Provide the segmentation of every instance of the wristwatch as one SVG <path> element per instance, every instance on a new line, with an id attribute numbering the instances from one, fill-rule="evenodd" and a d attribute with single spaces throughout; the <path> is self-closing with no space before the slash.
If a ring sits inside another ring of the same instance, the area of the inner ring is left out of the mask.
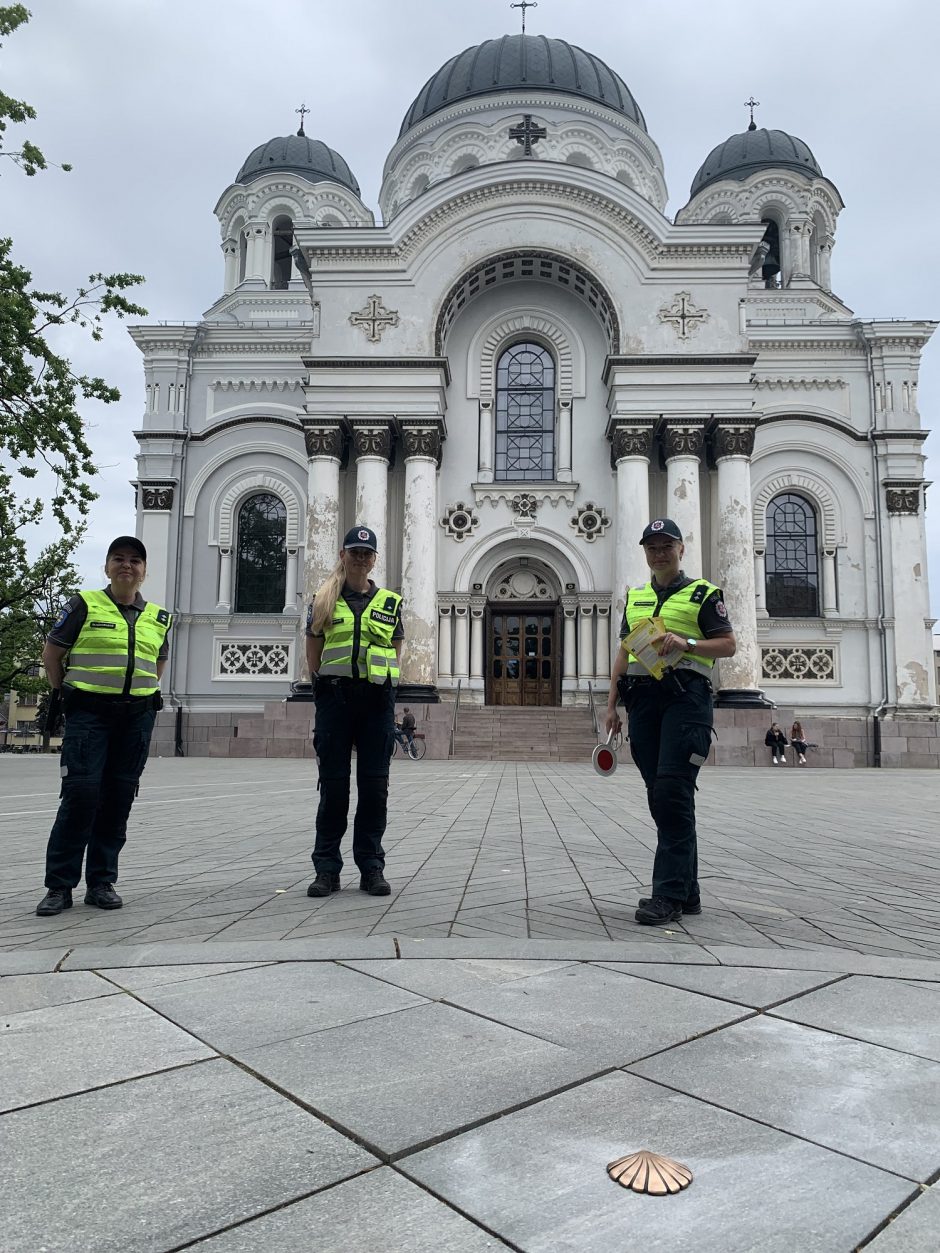
<path id="1" fill-rule="evenodd" d="M 694 651 L 699 641 L 692 637 L 687 637 L 686 642 L 689 651 Z"/>

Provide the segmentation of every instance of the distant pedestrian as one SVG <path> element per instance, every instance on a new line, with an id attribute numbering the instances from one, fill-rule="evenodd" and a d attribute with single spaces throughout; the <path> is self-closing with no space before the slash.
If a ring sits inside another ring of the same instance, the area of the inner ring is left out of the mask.
<path id="1" fill-rule="evenodd" d="M 806 738 L 800 722 L 796 719 L 792 725 L 790 735 L 791 744 L 797 754 L 799 765 L 805 766 L 807 763 L 806 757 L 807 745 Z"/>
<path id="2" fill-rule="evenodd" d="M 411 757 L 415 756 L 414 741 L 416 726 L 416 720 L 409 707 L 404 707 L 403 714 L 400 722 L 396 727 L 396 736 L 404 749 Z"/>
<path id="3" fill-rule="evenodd" d="M 771 760 L 773 765 L 786 765 L 785 752 L 788 742 L 782 730 L 777 723 L 773 723 L 765 736 L 765 745 L 771 749 Z"/>

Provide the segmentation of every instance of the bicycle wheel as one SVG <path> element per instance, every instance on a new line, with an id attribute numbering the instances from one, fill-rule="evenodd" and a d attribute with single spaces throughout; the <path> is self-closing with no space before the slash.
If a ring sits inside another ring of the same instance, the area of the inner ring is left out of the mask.
<path id="1" fill-rule="evenodd" d="M 426 743 L 424 739 L 419 739 L 415 738 L 412 743 L 410 754 L 413 760 L 420 760 L 424 757 L 426 750 Z"/>
<path id="2" fill-rule="evenodd" d="M 393 744 L 392 757 L 394 758 L 400 756 L 400 742 L 397 737 L 393 739 Z"/>

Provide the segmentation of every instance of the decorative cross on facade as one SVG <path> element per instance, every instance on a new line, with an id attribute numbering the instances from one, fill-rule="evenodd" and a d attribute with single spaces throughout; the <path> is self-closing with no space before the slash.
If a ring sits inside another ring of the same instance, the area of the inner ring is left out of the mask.
<path id="1" fill-rule="evenodd" d="M 312 112 L 306 107 L 305 103 L 302 103 L 301 107 L 294 111 L 299 114 L 301 119 L 299 130 L 297 131 L 298 136 L 304 136 L 304 118 L 307 113 Z"/>
<path id="2" fill-rule="evenodd" d="M 349 317 L 349 321 L 352 325 L 361 327 L 370 342 L 378 342 L 387 327 L 395 327 L 399 325 L 399 316 L 397 311 L 388 310 L 384 307 L 380 296 L 373 294 L 367 300 L 364 306 L 360 311 L 352 313 Z"/>
<path id="3" fill-rule="evenodd" d="M 672 307 L 665 306 L 659 310 L 660 321 L 672 323 L 680 339 L 688 339 L 691 333 L 697 329 L 698 325 L 709 318 L 707 311 L 696 308 L 689 292 L 681 292 L 676 294 Z"/>
<path id="4" fill-rule="evenodd" d="M 528 7 L 538 7 L 538 0 L 521 0 L 521 2 L 509 4 L 511 8 L 520 8 L 522 12 L 522 34 L 525 35 L 525 12 Z"/>
<path id="5" fill-rule="evenodd" d="M 744 102 L 745 107 L 748 107 L 750 111 L 750 121 L 748 129 L 751 130 L 757 130 L 754 118 L 754 108 L 759 106 L 760 102 L 755 100 L 752 95 L 750 99 L 746 102 Z"/>
<path id="6" fill-rule="evenodd" d="M 510 138 L 516 139 L 522 144 L 525 157 L 532 157 L 532 146 L 547 135 L 547 130 L 543 127 L 533 124 L 531 115 L 525 113 L 522 124 L 510 128 L 509 133 Z"/>

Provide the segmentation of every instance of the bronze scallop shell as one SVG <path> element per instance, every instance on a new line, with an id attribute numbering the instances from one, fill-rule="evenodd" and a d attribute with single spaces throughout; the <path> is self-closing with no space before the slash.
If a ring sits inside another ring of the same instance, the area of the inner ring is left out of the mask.
<path id="1" fill-rule="evenodd" d="M 683 1164 L 650 1151 L 639 1151 L 615 1160 L 607 1165 L 608 1175 L 617 1183 L 638 1193 L 653 1195 L 676 1194 L 689 1186 L 693 1178 L 691 1170 Z"/>

